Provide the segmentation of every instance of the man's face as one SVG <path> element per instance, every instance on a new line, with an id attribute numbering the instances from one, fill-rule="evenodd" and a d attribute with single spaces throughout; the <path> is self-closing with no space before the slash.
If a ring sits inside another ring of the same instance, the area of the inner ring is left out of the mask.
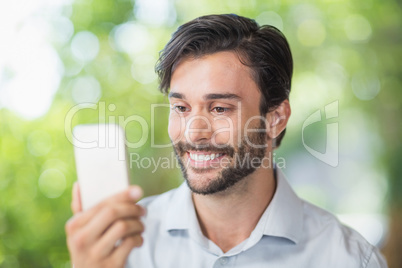
<path id="1" fill-rule="evenodd" d="M 185 178 L 191 190 L 196 193 L 205 194 L 212 194 L 229 188 L 255 171 L 259 166 L 266 153 L 267 138 L 265 121 L 260 115 L 259 105 L 261 96 L 257 86 L 253 80 L 249 69 L 240 62 L 236 54 L 232 52 L 220 52 L 198 58 L 190 58 L 182 60 L 175 69 L 171 81 L 171 90 L 169 94 L 171 109 L 169 120 L 169 135 L 171 139 Z"/>

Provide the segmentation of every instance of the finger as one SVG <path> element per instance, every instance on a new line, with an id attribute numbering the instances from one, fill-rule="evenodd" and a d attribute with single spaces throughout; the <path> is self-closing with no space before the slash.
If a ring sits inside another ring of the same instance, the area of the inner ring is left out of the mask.
<path id="1" fill-rule="evenodd" d="M 122 241 L 121 245 L 116 248 L 112 254 L 112 258 L 114 259 L 116 263 L 119 263 L 119 265 L 124 265 L 129 255 L 133 248 L 142 246 L 143 242 L 143 237 L 140 235 L 136 235 L 134 236 L 130 236 L 126 238 Z"/>
<path id="2" fill-rule="evenodd" d="M 74 227 L 74 223 L 71 223 L 81 214 L 77 214 L 66 224 L 67 242 L 69 248 L 81 250 L 91 247 L 94 248 L 93 255 L 102 258 L 109 255 L 117 241 L 129 235 L 143 232 L 144 227 L 139 218 L 127 218 L 121 217 L 120 220 L 110 220 L 114 224 L 104 224 L 99 219 L 95 219 L 87 225 L 80 228 Z M 137 207 L 142 210 L 140 206 L 135 204 L 120 210 L 126 212 L 132 210 L 133 206 Z M 108 226 L 103 228 L 101 233 L 99 234 L 100 226 Z M 100 242 L 101 246 L 96 247 Z"/>
<path id="3" fill-rule="evenodd" d="M 132 185 L 134 186 L 131 186 L 126 190 L 119 194 L 117 194 L 109 198 L 110 201 L 135 201 L 135 202 L 139 200 L 142 197 L 143 193 L 142 188 L 136 185 Z"/>
<path id="4" fill-rule="evenodd" d="M 79 185 L 76 181 L 73 185 L 72 196 L 71 208 L 74 214 L 78 213 L 82 211 L 82 207 L 81 202 Z"/>
<path id="5" fill-rule="evenodd" d="M 131 186 L 126 190 L 110 197 L 101 202 L 97 205 L 86 211 L 73 219 L 73 225 L 80 226 L 84 226 L 90 221 L 106 207 L 109 206 L 113 206 L 116 204 L 122 203 L 133 204 L 141 198 L 142 194 L 142 189 L 138 186 Z M 142 215 L 137 215 L 140 216 Z"/>
<path id="6" fill-rule="evenodd" d="M 140 235 L 144 230 L 144 226 L 142 222 L 138 219 L 132 219 L 128 220 L 123 220 L 115 222 L 106 232 L 101 238 L 94 248 L 101 257 L 105 257 L 111 254 L 116 247 L 116 242 L 130 236 L 136 235 Z"/>
<path id="7" fill-rule="evenodd" d="M 111 206 L 106 207 L 102 210 L 84 227 L 84 231 L 89 233 L 88 238 L 90 243 L 96 240 L 100 237 L 104 235 L 108 228 L 113 227 L 118 220 L 127 219 L 138 219 L 145 214 L 145 210 L 141 206 L 134 204 L 121 203 L 119 204 L 114 204 Z"/>

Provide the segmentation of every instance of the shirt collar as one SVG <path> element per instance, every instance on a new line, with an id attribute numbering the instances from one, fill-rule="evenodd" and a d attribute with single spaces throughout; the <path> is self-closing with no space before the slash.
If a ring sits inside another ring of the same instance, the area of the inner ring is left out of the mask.
<path id="1" fill-rule="evenodd" d="M 265 223 L 262 227 L 262 233 L 265 235 L 287 238 L 295 243 L 299 242 L 302 234 L 303 224 L 303 205 L 302 201 L 295 193 L 287 181 L 286 177 L 279 168 L 275 168 L 276 174 L 276 182 L 277 184 L 275 194 L 268 207 L 259 221 L 262 222 L 265 217 Z"/>
<path id="2" fill-rule="evenodd" d="M 191 191 L 188 187 L 187 183 L 183 182 L 174 192 L 170 201 L 167 207 L 165 230 L 168 231 L 175 230 L 179 230 L 190 229 L 193 225 L 195 220 L 197 220 L 191 194 Z"/>
<path id="3" fill-rule="evenodd" d="M 294 192 L 280 169 L 275 168 L 276 176 L 276 190 L 272 200 L 260 219 L 253 233 L 262 235 L 280 237 L 288 239 L 296 243 L 298 243 L 302 234 L 303 222 L 303 205 L 301 200 Z M 173 194 L 167 209 L 165 227 L 165 231 L 180 230 L 189 230 L 199 233 L 200 229 L 193 203 L 190 190 L 185 181 Z"/>

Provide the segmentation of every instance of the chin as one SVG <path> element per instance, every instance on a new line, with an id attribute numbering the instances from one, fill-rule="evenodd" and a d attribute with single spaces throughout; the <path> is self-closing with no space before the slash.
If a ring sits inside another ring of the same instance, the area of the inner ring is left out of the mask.
<path id="1" fill-rule="evenodd" d="M 211 174 L 207 174 L 211 171 L 203 170 L 200 172 L 196 172 L 196 173 L 192 171 L 189 172 L 187 177 L 186 180 L 190 188 L 190 189 L 198 191 L 204 191 L 209 188 L 209 187 L 213 181 L 217 179 L 215 175 Z"/>
<path id="2" fill-rule="evenodd" d="M 216 174 L 214 177 L 212 174 L 208 176 L 208 174 L 202 173 L 196 173 L 190 172 L 187 174 L 186 181 L 188 186 L 193 193 L 205 195 L 210 194 L 215 191 L 211 191 L 211 187 L 214 183 L 214 180 L 216 180 Z"/>
<path id="3" fill-rule="evenodd" d="M 187 174 L 186 180 L 187 184 L 192 192 L 196 194 L 205 195 L 211 195 L 224 192 L 233 187 L 236 183 L 244 178 L 238 178 L 235 180 L 228 179 L 228 177 L 224 176 L 220 173 L 209 176 L 205 174 Z"/>

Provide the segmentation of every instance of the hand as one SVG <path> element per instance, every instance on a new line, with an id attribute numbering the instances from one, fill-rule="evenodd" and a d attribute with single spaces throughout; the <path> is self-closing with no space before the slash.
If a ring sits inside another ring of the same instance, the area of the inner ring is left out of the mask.
<path id="1" fill-rule="evenodd" d="M 73 197 L 71 205 L 74 215 L 65 225 L 67 237 L 67 243 L 70 253 L 72 264 L 77 268 L 108 267 L 106 268 L 123 267 L 130 252 L 135 247 L 140 247 L 144 241 L 141 235 L 145 228 L 139 218 L 145 214 L 145 209 L 135 203 L 142 195 L 142 191 L 140 187 L 136 186 L 132 186 L 128 189 L 105 200 L 97 205 L 86 211 L 82 211 L 78 184 L 76 183 L 73 189 Z"/>

